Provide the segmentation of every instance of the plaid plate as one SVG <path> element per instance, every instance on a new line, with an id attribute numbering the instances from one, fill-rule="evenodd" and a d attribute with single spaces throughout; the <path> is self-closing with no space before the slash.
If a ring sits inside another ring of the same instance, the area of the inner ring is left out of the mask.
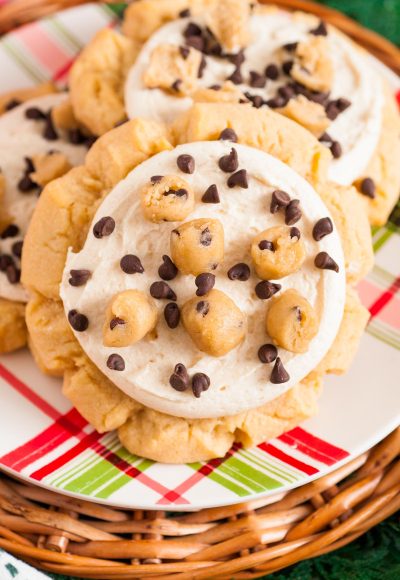
<path id="1" fill-rule="evenodd" d="M 355 443 L 347 432 L 335 434 L 320 422 L 308 422 L 307 429 L 298 427 L 276 439 L 252 449 L 243 450 L 236 446 L 223 458 L 205 463 L 170 466 L 156 463 L 130 454 L 121 446 L 115 433 L 99 435 L 61 395 L 59 381 L 40 375 L 27 352 L 18 352 L 0 359 L 0 394 L 3 408 L 0 412 L 0 466 L 7 471 L 56 490 L 127 507 L 151 508 L 194 509 L 208 505 L 221 505 L 295 487 L 323 474 L 363 450 L 361 441 Z M 0 57 L 3 91 L 36 84 L 51 79 L 63 87 L 69 70 L 78 52 L 100 28 L 119 24 L 115 10 L 96 4 L 69 10 L 22 28 L 4 37 L 0 43 Z M 377 261 L 374 271 L 358 286 L 362 299 L 371 312 L 371 321 L 366 331 L 374 338 L 369 352 L 380 342 L 384 351 L 382 355 L 389 361 L 400 347 L 400 262 L 399 258 L 400 204 L 385 227 L 373 229 L 373 238 Z M 376 442 L 394 426 L 392 417 L 382 424 L 370 427 Z"/>

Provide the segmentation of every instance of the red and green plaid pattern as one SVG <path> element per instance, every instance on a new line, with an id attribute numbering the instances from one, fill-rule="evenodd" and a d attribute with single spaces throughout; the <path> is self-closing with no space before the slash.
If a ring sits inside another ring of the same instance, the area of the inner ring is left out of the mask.
<path id="1" fill-rule="evenodd" d="M 252 449 L 244 450 L 236 446 L 223 458 L 204 463 L 172 466 L 163 465 L 134 456 L 125 450 L 114 433 L 99 435 L 61 395 L 58 381 L 41 376 L 27 353 L 16 353 L 0 360 L 0 397 L 3 402 L 2 423 L 0 431 L 0 466 L 33 481 L 60 490 L 117 504 L 147 508 L 162 506 L 187 508 L 231 503 L 242 498 L 250 499 L 258 494 L 284 489 L 306 482 L 348 458 L 349 452 L 328 441 L 324 430 L 297 428 L 276 439 Z M 5 37 L 0 43 L 0 58 L 4 91 L 36 84 L 51 79 L 64 87 L 69 69 L 77 53 L 100 28 L 117 24 L 115 14 L 105 6 L 88 5 L 61 13 L 23 28 Z M 360 284 L 360 293 L 372 316 L 367 332 L 387 349 L 386 356 L 391 357 L 390 348 L 400 348 L 400 265 L 399 252 L 400 210 L 399 205 L 386 226 L 372 231 L 377 264 L 370 276 Z M 12 432 L 12 442 L 5 435 Z M 18 415 L 25 419 L 18 424 Z"/>

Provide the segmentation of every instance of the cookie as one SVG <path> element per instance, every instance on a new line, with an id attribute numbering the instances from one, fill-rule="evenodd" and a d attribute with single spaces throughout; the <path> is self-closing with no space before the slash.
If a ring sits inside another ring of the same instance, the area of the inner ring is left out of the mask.
<path id="1" fill-rule="evenodd" d="M 22 280 L 32 294 L 26 312 L 34 356 L 45 372 L 64 375 L 64 393 L 95 428 L 102 432 L 117 428 L 121 441 L 130 451 L 156 460 L 174 462 L 203 460 L 223 455 L 235 440 L 249 446 L 280 434 L 315 412 L 324 372 L 337 370 L 345 364 L 339 355 L 319 373 L 320 355 L 307 371 L 293 363 L 301 352 L 291 354 L 282 335 L 268 337 L 264 320 L 280 290 L 257 276 L 249 248 L 265 222 L 288 228 L 293 245 L 307 240 L 308 271 L 286 274 L 278 282 L 285 287 L 289 278 L 315 310 L 315 324 L 332 346 L 359 341 L 352 322 L 339 325 L 344 304 L 346 258 L 342 257 L 339 235 L 350 238 L 355 228 L 362 261 L 371 242 L 366 214 L 352 221 L 351 216 L 341 217 L 342 203 L 336 187 L 325 182 L 320 144 L 305 130 L 280 115 L 267 111 L 262 149 L 250 149 L 245 140 L 255 143 L 259 134 L 252 107 L 200 104 L 176 123 L 173 132 L 152 121 L 131 120 L 97 140 L 87 156 L 85 164 L 45 186 L 25 240 Z M 234 374 L 236 384 L 245 368 L 254 369 L 267 397 L 252 404 L 223 393 L 213 360 L 217 361 L 227 380 L 226 363 Z M 156 219 L 142 206 L 141 193 L 161 184 L 161 191 L 173 204 L 192 195 L 193 205 L 173 223 Z M 329 320 L 301 281 L 303 276 L 331 280 L 326 290 L 335 294 L 337 313 Z M 305 175 L 313 175 L 317 190 L 329 191 L 337 214 L 327 228 L 329 212 L 311 185 L 289 167 L 288 158 Z M 147 361 L 135 377 L 143 394 L 130 390 L 128 377 L 133 359 Z M 202 247 L 210 258 L 202 272 L 193 271 L 191 258 Z M 98 280 L 104 287 L 103 298 L 92 312 L 90 292 Z M 277 238 L 257 240 L 259 252 L 273 252 Z M 340 269 L 336 272 L 316 259 L 324 251 Z M 126 207 L 114 197 L 117 183 L 122 197 L 137 191 Z M 290 148 L 304 140 L 307 146 L 299 148 L 309 153 L 301 160 Z M 186 242 L 182 248 L 183 263 L 174 251 L 174 236 Z M 150 392 L 153 388 L 163 393 L 167 406 L 155 403 Z M 143 320 L 132 321 L 131 302 L 139 305 Z M 133 241 L 123 233 L 133 219 L 137 221 Z M 224 253 L 208 254 L 215 238 Z M 299 299 L 297 318 L 308 311 Z M 191 235 L 186 238 L 179 229 L 186 224 Z M 129 352 L 139 348 L 142 356 L 130 357 Z M 165 175 L 176 176 L 163 187 Z M 118 246 L 123 239 L 131 241 L 126 248 Z M 101 248 L 102 262 L 97 263 L 97 248 Z M 214 396 L 221 401 L 209 411 Z M 64 308 L 58 294 L 61 280 Z M 198 229 L 192 230 L 189 226 L 203 220 Z M 200 138 L 214 143 L 191 143 Z M 218 312 L 225 312 L 223 328 Z M 198 120 L 202 118 L 209 120 L 205 127 Z M 163 357 L 156 354 L 161 344 Z M 350 199 L 360 200 L 354 191 Z M 221 222 L 215 230 L 212 220 Z M 300 350 L 308 349 L 304 339 Z M 156 387 L 159 375 L 164 382 Z M 174 445 L 178 436 L 183 445 Z M 224 232 L 222 247 L 219 232 Z M 277 343 L 271 350 L 268 341 Z M 366 262 L 358 267 L 362 273 Z"/>
<path id="2" fill-rule="evenodd" d="M 0 292 L 3 316 L 0 317 L 0 352 L 8 352 L 26 344 L 25 305 L 28 295 L 20 283 L 20 263 L 25 233 L 40 192 L 48 183 L 69 171 L 73 165 L 82 163 L 87 150 L 86 137 L 80 130 L 79 125 L 74 118 L 66 95 L 55 94 L 53 85 L 47 84 L 36 88 L 23 90 L 3 97 L 4 104 L 13 100 L 13 105 L 0 119 L 0 150 L 2 161 L 0 180 Z"/>
<path id="3" fill-rule="evenodd" d="M 129 6 L 125 14 L 122 35 L 109 30 L 101 32 L 86 48 L 73 67 L 71 78 L 71 91 L 77 116 L 96 134 L 101 134 L 125 118 L 144 117 L 171 123 L 195 102 L 247 103 L 257 109 L 272 108 L 302 125 L 317 137 L 330 154 L 330 180 L 345 186 L 354 184 L 364 197 L 365 206 L 372 225 L 383 225 L 397 199 L 400 188 L 400 171 L 397 161 L 400 148 L 399 130 L 400 118 L 394 97 L 386 86 L 378 70 L 371 66 L 365 52 L 342 33 L 311 15 L 299 12 L 291 13 L 241 0 L 187 0 L 178 2 L 150 0 L 141 0 Z M 366 178 L 369 186 L 361 185 Z"/>

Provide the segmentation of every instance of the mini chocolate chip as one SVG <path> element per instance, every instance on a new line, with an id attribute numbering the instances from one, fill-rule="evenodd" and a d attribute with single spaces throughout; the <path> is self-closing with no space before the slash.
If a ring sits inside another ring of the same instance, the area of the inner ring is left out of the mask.
<path id="1" fill-rule="evenodd" d="M 198 275 L 195 279 L 195 283 L 197 287 L 196 296 L 204 296 L 214 287 L 215 283 L 215 275 L 208 273 L 203 273 Z"/>
<path id="2" fill-rule="evenodd" d="M 282 65 L 282 70 L 286 75 L 290 75 L 290 73 L 293 67 L 294 63 L 292 60 L 287 60 L 289 61 L 285 61 Z"/>
<path id="3" fill-rule="evenodd" d="M 153 298 L 158 299 L 166 299 L 176 301 L 177 297 L 175 293 L 168 284 L 164 281 L 157 281 L 152 283 L 150 287 L 150 294 Z"/>
<path id="4" fill-rule="evenodd" d="M 117 317 L 112 318 L 109 325 L 111 330 L 113 330 L 118 326 L 122 326 L 126 324 L 126 321 L 121 318 Z"/>
<path id="5" fill-rule="evenodd" d="M 19 283 L 21 275 L 21 271 L 14 265 L 16 264 L 11 264 L 7 266 L 6 271 L 5 269 L 7 279 L 10 284 L 15 284 Z"/>
<path id="6" fill-rule="evenodd" d="M 193 174 L 195 170 L 195 162 L 194 158 L 190 155 L 186 154 L 183 154 L 178 156 L 177 161 L 177 165 L 180 170 L 184 173 L 189 174 Z"/>
<path id="7" fill-rule="evenodd" d="M 28 174 L 27 174 L 23 177 L 22 177 L 17 186 L 20 192 L 25 193 L 29 192 L 36 188 L 37 184 L 30 178 Z"/>
<path id="8" fill-rule="evenodd" d="M 219 136 L 219 140 L 226 140 L 231 141 L 236 143 L 238 141 L 238 137 L 235 131 L 231 128 L 226 128 L 221 132 Z"/>
<path id="9" fill-rule="evenodd" d="M 253 96 L 249 96 L 249 100 L 251 101 L 253 106 L 258 109 L 259 108 L 260 108 L 264 105 L 264 101 L 262 97 L 260 95 L 257 95 Z M 248 93 L 246 93 L 246 96 L 248 96 Z"/>
<path id="10" fill-rule="evenodd" d="M 240 50 L 239 52 L 235 54 L 231 54 L 228 56 L 228 60 L 237 67 L 240 67 L 245 61 L 245 55 L 243 50 Z"/>
<path id="11" fill-rule="evenodd" d="M 319 138 L 318 140 L 322 143 L 326 143 L 331 145 L 334 141 L 332 137 L 326 132 L 324 132 Z"/>
<path id="12" fill-rule="evenodd" d="M 176 390 L 182 392 L 188 388 L 189 384 L 189 376 L 186 367 L 182 363 L 178 363 L 175 367 L 174 372 L 170 377 L 169 382 L 172 387 Z"/>
<path id="13" fill-rule="evenodd" d="M 289 205 L 291 200 L 289 194 L 281 190 L 275 190 L 272 194 L 271 202 L 270 207 L 270 212 L 273 214 L 277 213 L 280 209 L 285 208 Z"/>
<path id="14" fill-rule="evenodd" d="M 328 34 L 328 30 L 326 25 L 324 21 L 321 20 L 318 26 L 315 28 L 309 31 L 310 34 L 317 36 L 327 36 Z"/>
<path id="15" fill-rule="evenodd" d="M 151 177 L 150 180 L 153 185 L 159 183 L 163 178 L 163 176 L 159 175 L 155 175 Z"/>
<path id="16" fill-rule="evenodd" d="M 301 237 L 301 233 L 299 229 L 295 227 L 292 227 L 290 230 L 290 237 L 292 238 L 297 237 L 299 240 Z"/>
<path id="17" fill-rule="evenodd" d="M 189 22 L 184 31 L 183 32 L 184 37 L 187 38 L 193 36 L 201 36 L 202 32 L 202 28 L 200 26 L 193 22 Z"/>
<path id="18" fill-rule="evenodd" d="M 199 65 L 198 74 L 197 73 L 198 78 L 202 78 L 203 76 L 204 71 L 207 66 L 207 61 L 204 55 L 202 55 L 201 60 Z"/>
<path id="19" fill-rule="evenodd" d="M 259 348 L 258 353 L 258 357 L 261 362 L 265 364 L 273 363 L 276 359 L 278 354 L 277 347 L 272 344 L 264 344 Z"/>
<path id="20" fill-rule="evenodd" d="M 123 256 L 120 262 L 120 266 L 123 272 L 127 274 L 143 273 L 144 269 L 140 260 L 136 255 L 128 255 Z"/>
<path id="21" fill-rule="evenodd" d="M 244 263 L 238 263 L 229 269 L 227 274 L 229 279 L 232 280 L 246 281 L 249 279 L 250 275 L 250 269 L 248 265 Z"/>
<path id="22" fill-rule="evenodd" d="M 342 155 L 342 148 L 339 142 L 337 141 L 333 141 L 330 147 L 331 152 L 334 158 L 337 159 L 341 157 Z"/>
<path id="23" fill-rule="evenodd" d="M 76 145 L 80 145 L 86 142 L 87 137 L 85 136 L 79 128 L 73 128 L 75 129 L 70 129 L 68 132 L 68 139 L 70 143 Z"/>
<path id="24" fill-rule="evenodd" d="M 239 67 L 236 67 L 232 74 L 227 78 L 227 80 L 232 82 L 233 84 L 238 85 L 243 83 L 243 76 Z"/>
<path id="25" fill-rule="evenodd" d="M 12 245 L 12 252 L 16 257 L 21 258 L 23 246 L 23 242 L 21 239 L 20 241 L 14 242 Z"/>
<path id="26" fill-rule="evenodd" d="M 331 270 L 337 272 L 339 272 L 339 267 L 337 263 L 331 258 L 327 252 L 319 252 L 315 258 L 314 263 L 317 268 L 322 269 L 326 269 Z"/>
<path id="27" fill-rule="evenodd" d="M 271 383 L 276 384 L 281 384 L 289 381 L 290 377 L 283 365 L 282 361 L 281 361 L 280 357 L 277 357 L 271 375 L 270 379 Z"/>
<path id="28" fill-rule="evenodd" d="M 203 38 L 200 36 L 194 35 L 192 36 L 188 36 L 186 39 L 186 45 L 191 47 L 201 52 L 203 52 L 205 47 L 205 42 Z"/>
<path id="29" fill-rule="evenodd" d="M 199 301 L 196 305 L 196 311 L 200 313 L 204 318 L 209 312 L 210 306 L 208 301 Z"/>
<path id="30" fill-rule="evenodd" d="M 218 190 L 216 185 L 214 184 L 213 184 L 209 186 L 204 194 L 201 198 L 203 203 L 214 203 L 212 204 L 220 203 L 220 199 Z"/>
<path id="31" fill-rule="evenodd" d="M 299 306 L 295 306 L 294 309 L 296 313 L 296 317 L 298 322 L 301 322 L 303 317 L 302 311 L 301 310 Z"/>
<path id="32" fill-rule="evenodd" d="M 251 87 L 256 88 L 264 88 L 266 84 L 266 77 L 256 71 L 250 71 L 250 78 L 249 83 Z"/>
<path id="33" fill-rule="evenodd" d="M 124 371 L 125 369 L 125 362 L 123 358 L 118 354 L 114 353 L 109 356 L 107 360 L 107 366 L 110 370 L 119 371 Z"/>
<path id="34" fill-rule="evenodd" d="M 237 152 L 233 147 L 229 154 L 224 156 L 219 159 L 218 165 L 221 170 L 227 173 L 232 173 L 236 171 L 239 165 L 238 156 Z"/>
<path id="35" fill-rule="evenodd" d="M 272 109 L 280 108 L 284 107 L 287 103 L 283 98 L 278 96 L 278 97 L 273 98 L 266 101 L 265 104 Z"/>
<path id="36" fill-rule="evenodd" d="M 177 276 L 178 270 L 176 266 L 168 255 L 163 255 L 162 258 L 163 262 L 160 266 L 158 270 L 159 275 L 162 280 L 169 281 L 173 279 Z"/>
<path id="37" fill-rule="evenodd" d="M 316 222 L 313 228 L 312 233 L 314 240 L 319 241 L 329 234 L 333 232 L 333 223 L 329 217 L 324 217 L 326 218 L 322 218 Z"/>
<path id="38" fill-rule="evenodd" d="M 115 228 L 115 221 L 111 216 L 107 216 L 102 218 L 94 225 L 93 229 L 93 233 L 96 238 L 99 239 L 112 234 Z"/>
<path id="39" fill-rule="evenodd" d="M 85 285 L 90 278 L 91 276 L 91 271 L 86 269 L 72 269 L 70 272 L 69 284 L 75 287 L 79 287 Z"/>
<path id="40" fill-rule="evenodd" d="M 351 106 L 351 101 L 343 97 L 341 97 L 336 100 L 336 106 L 341 113 Z"/>
<path id="41" fill-rule="evenodd" d="M 12 110 L 13 109 L 22 104 L 22 101 L 18 99 L 10 99 L 5 106 L 5 110 L 8 111 Z"/>
<path id="42" fill-rule="evenodd" d="M 14 264 L 14 260 L 13 260 L 12 256 L 11 256 L 7 254 L 3 254 L 1 255 L 0 256 L 0 271 L 5 272 L 10 265 Z"/>
<path id="43" fill-rule="evenodd" d="M 5 228 L 0 235 L 1 239 L 3 239 L 15 237 L 19 234 L 19 230 L 20 231 L 18 226 L 14 224 L 11 224 Z"/>
<path id="44" fill-rule="evenodd" d="M 190 17 L 191 13 L 190 9 L 184 9 L 180 11 L 178 15 L 181 18 L 185 18 Z"/>
<path id="45" fill-rule="evenodd" d="M 216 91 L 217 91 L 221 90 L 222 86 L 218 84 L 214 84 L 209 86 L 209 89 Z"/>
<path id="46" fill-rule="evenodd" d="M 59 137 L 56 131 L 51 117 L 51 113 L 49 112 L 46 117 L 46 121 L 44 129 L 42 134 L 45 139 L 51 141 L 57 140 Z"/>
<path id="47" fill-rule="evenodd" d="M 292 225 L 299 221 L 300 220 L 302 216 L 302 212 L 300 206 L 300 201 L 296 199 L 291 201 L 285 210 L 285 224 L 288 225 Z"/>
<path id="48" fill-rule="evenodd" d="M 268 281 L 261 281 L 256 285 L 255 290 L 257 297 L 263 300 L 269 299 L 276 293 L 281 290 L 282 286 L 279 284 Z"/>
<path id="49" fill-rule="evenodd" d="M 212 236 L 210 231 L 208 227 L 207 227 L 201 232 L 200 237 L 200 244 L 207 247 L 211 245 L 212 241 Z"/>
<path id="50" fill-rule="evenodd" d="M 227 182 L 228 188 L 232 188 L 236 186 L 246 189 L 248 188 L 247 170 L 243 169 L 242 169 L 234 173 L 228 178 Z"/>
<path id="51" fill-rule="evenodd" d="M 278 90 L 278 95 L 282 97 L 284 99 L 288 101 L 293 97 L 295 96 L 295 92 L 293 88 L 290 84 L 286 84 L 288 85 L 281 86 Z"/>
<path id="52" fill-rule="evenodd" d="M 184 46 L 180 46 L 179 49 L 179 51 L 183 59 L 186 60 L 190 53 L 190 49 Z"/>
<path id="53" fill-rule="evenodd" d="M 174 91 L 179 92 L 182 84 L 182 80 L 181 79 L 177 79 L 172 83 L 171 87 Z"/>
<path id="54" fill-rule="evenodd" d="M 266 68 L 265 71 L 265 75 L 268 79 L 273 80 L 274 80 L 278 79 L 279 75 L 279 69 L 277 65 L 273 64 L 269 64 Z"/>
<path id="55" fill-rule="evenodd" d="M 85 147 L 88 149 L 90 149 L 93 144 L 97 141 L 98 137 L 96 136 L 88 136 L 90 137 L 86 137 L 85 143 Z"/>
<path id="56" fill-rule="evenodd" d="M 89 325 L 89 321 L 87 317 L 83 314 L 79 313 L 76 309 L 69 311 L 68 316 L 68 320 L 73 329 L 78 332 L 86 331 Z"/>
<path id="57" fill-rule="evenodd" d="M 326 106 L 325 109 L 328 119 L 332 121 L 336 119 L 340 113 L 340 112 L 337 106 L 336 101 L 329 101 Z"/>
<path id="58" fill-rule="evenodd" d="M 202 373 L 197 373 L 193 376 L 192 381 L 192 389 L 193 393 L 196 398 L 200 398 L 202 392 L 207 391 L 210 385 L 210 380 L 208 376 L 206 374 Z"/>
<path id="59" fill-rule="evenodd" d="M 275 252 L 275 248 L 273 243 L 271 241 L 263 240 L 258 244 L 259 249 L 263 251 L 264 250 L 268 250 L 272 252 Z"/>
<path id="60" fill-rule="evenodd" d="M 292 43 L 288 43 L 284 44 L 282 48 L 288 52 L 294 52 L 296 49 L 298 45 L 298 42 L 290 42 Z"/>
<path id="61" fill-rule="evenodd" d="M 25 116 L 27 119 L 34 120 L 42 120 L 47 118 L 46 114 L 41 110 L 37 107 L 30 107 L 25 110 Z"/>
<path id="62" fill-rule="evenodd" d="M 376 187 L 375 183 L 371 178 L 367 177 L 362 180 L 360 184 L 360 192 L 364 195 L 372 199 L 376 198 L 375 197 Z"/>
<path id="63" fill-rule="evenodd" d="M 187 197 L 188 195 L 188 191 L 185 189 L 180 189 L 176 190 L 172 189 L 170 189 L 162 194 L 165 196 L 174 195 L 174 196 L 179 197 Z"/>
<path id="64" fill-rule="evenodd" d="M 167 324 L 169 328 L 174 329 L 179 325 L 180 317 L 180 311 L 178 306 L 175 302 L 170 302 L 165 306 L 164 313 L 164 317 Z"/>

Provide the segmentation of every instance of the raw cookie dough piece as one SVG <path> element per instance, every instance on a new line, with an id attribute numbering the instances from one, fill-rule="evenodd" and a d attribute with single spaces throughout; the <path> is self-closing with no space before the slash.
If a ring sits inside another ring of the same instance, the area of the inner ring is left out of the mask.
<path id="1" fill-rule="evenodd" d="M 219 0 L 208 12 L 206 16 L 206 21 L 208 26 L 220 43 L 227 53 L 235 53 L 246 46 L 250 39 L 249 21 L 251 10 L 251 0 Z"/>
<path id="2" fill-rule="evenodd" d="M 275 280 L 283 278 L 298 271 L 303 264 L 306 257 L 306 252 L 303 240 L 297 234 L 297 230 L 286 226 L 277 226 L 264 231 L 257 235 L 253 241 L 251 248 L 251 256 L 258 276 L 264 280 Z"/>
<path id="3" fill-rule="evenodd" d="M 293 78 L 304 86 L 314 91 L 329 91 L 332 85 L 334 72 L 331 58 L 329 54 L 329 48 L 325 36 L 319 36 L 311 35 L 308 39 L 297 44 L 294 57 L 294 63 L 290 73 Z"/>
<path id="4" fill-rule="evenodd" d="M 82 123 L 95 135 L 101 135 L 114 127 L 126 118 L 123 96 L 123 86 L 127 71 L 135 59 L 137 51 L 133 42 L 129 39 L 107 28 L 97 33 L 93 40 L 86 46 L 72 67 L 69 77 L 71 100 L 77 119 Z"/>
<path id="5" fill-rule="evenodd" d="M 72 167 L 67 158 L 64 154 L 55 151 L 47 154 L 40 154 L 32 157 L 33 164 L 35 169 L 36 170 L 29 175 L 34 182 L 43 187 L 51 181 L 60 177 L 69 171 Z"/>
<path id="6" fill-rule="evenodd" d="M 320 104 L 309 100 L 302 95 L 298 95 L 296 98 L 292 98 L 285 107 L 278 109 L 279 112 L 306 128 L 317 137 L 320 137 L 329 126 L 330 122 L 326 114 L 325 108 Z"/>
<path id="7" fill-rule="evenodd" d="M 141 203 L 144 216 L 150 221 L 157 223 L 163 221 L 182 221 L 193 211 L 195 203 L 193 190 L 185 180 L 178 176 L 174 175 L 168 175 L 166 176 L 157 176 L 141 191 Z"/>
<path id="8" fill-rule="evenodd" d="M 294 122 L 268 109 L 261 109 L 257 110 L 245 104 L 196 103 L 189 112 L 182 115 L 174 124 L 172 129 L 177 143 L 188 143 L 196 141 L 217 140 L 224 129 L 229 128 L 233 129 L 238 137 L 238 142 L 261 149 L 271 154 L 287 164 L 311 183 L 315 183 L 326 177 L 327 167 L 332 154 L 322 145 L 305 129 Z"/>
<path id="9" fill-rule="evenodd" d="M 266 331 L 276 345 L 285 349 L 291 352 L 299 353 L 303 353 L 307 352 L 310 342 L 316 335 L 318 331 L 319 323 L 317 314 L 314 309 L 310 304 L 300 293 L 293 289 L 291 289 L 272 299 L 271 303 L 267 312 L 266 321 Z"/>
<path id="10" fill-rule="evenodd" d="M 217 357 L 225 355 L 240 344 L 243 340 L 247 330 L 246 317 L 231 299 L 223 292 L 213 289 L 202 297 L 195 297 L 185 303 L 182 309 L 182 318 L 185 328 L 195 344 L 200 350 Z"/>
<path id="11" fill-rule="evenodd" d="M 11 352 L 25 346 L 27 338 L 27 331 L 25 321 L 25 304 L 0 298 L 0 352 L 5 353 Z"/>
<path id="12" fill-rule="evenodd" d="M 348 370 L 355 356 L 358 349 L 361 337 L 370 317 L 368 310 L 361 304 L 357 291 L 349 286 L 347 290 L 345 308 L 343 318 L 338 334 L 332 346 L 325 357 L 318 366 L 316 370 L 321 373 L 328 373 L 343 374 Z"/>
<path id="13" fill-rule="evenodd" d="M 189 48 L 184 49 L 175 45 L 164 44 L 158 46 L 153 50 L 150 61 L 149 66 L 145 72 L 143 79 L 145 86 L 149 88 L 158 88 L 168 90 L 175 94 L 190 94 L 196 87 L 198 77 L 202 59 L 201 53 L 195 49 Z"/>
<path id="14" fill-rule="evenodd" d="M 367 216 L 363 208 L 362 200 L 361 200 L 353 187 L 345 187 L 328 182 L 316 188 L 318 192 L 330 211 L 340 234 L 345 260 L 347 279 L 350 284 L 354 284 L 363 278 L 373 266 L 374 259 L 370 228 Z"/>
<path id="15" fill-rule="evenodd" d="M 185 274 L 192 274 L 195 276 L 205 272 L 210 272 L 216 269 L 223 260 L 224 256 L 224 231 L 221 222 L 215 219 L 208 219 L 204 218 L 186 222 L 171 232 L 171 256 L 173 261 L 179 270 Z"/>

